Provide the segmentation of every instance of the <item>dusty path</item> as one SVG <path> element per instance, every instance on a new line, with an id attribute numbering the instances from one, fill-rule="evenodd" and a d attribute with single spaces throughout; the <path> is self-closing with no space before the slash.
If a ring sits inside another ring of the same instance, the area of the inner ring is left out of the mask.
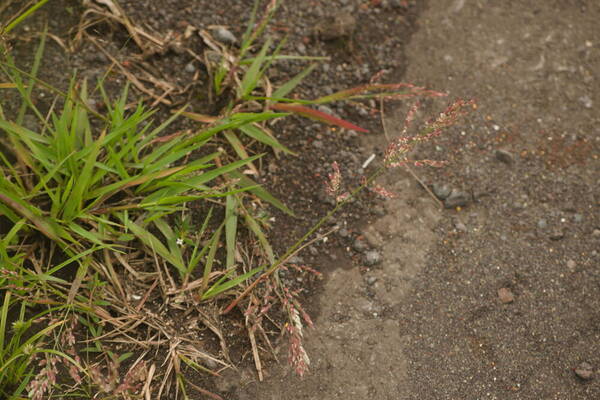
<path id="1" fill-rule="evenodd" d="M 392 188 L 403 195 L 387 203 L 385 215 L 366 222 L 365 237 L 383 252 L 383 263 L 364 274 L 343 265 L 331 273 L 320 301 L 323 310 L 317 322 L 318 330 L 309 336 L 307 349 L 313 358 L 312 373 L 303 380 L 291 377 L 286 369 L 262 385 L 248 384 L 236 390 L 239 399 L 600 399 L 600 377 L 595 376 L 600 365 L 600 191 L 600 129 L 597 105 L 600 101 L 600 4 L 594 1 L 431 1 L 419 20 L 419 28 L 408 47 L 408 69 L 404 80 L 447 91 L 454 97 L 476 98 L 480 108 L 464 125 L 424 151 L 421 155 L 449 159 L 452 164 L 442 171 L 423 172 L 431 183 L 464 190 L 474 197 L 465 208 L 440 210 L 409 177 L 397 176 L 390 180 Z M 583 380 L 572 371 L 577 368 L 592 371 L 592 380 Z"/>

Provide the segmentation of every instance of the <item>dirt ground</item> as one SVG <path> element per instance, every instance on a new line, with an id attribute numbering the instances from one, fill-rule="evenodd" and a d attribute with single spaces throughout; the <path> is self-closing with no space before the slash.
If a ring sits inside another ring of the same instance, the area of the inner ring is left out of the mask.
<path id="1" fill-rule="evenodd" d="M 600 102 L 600 4 L 593 0 L 453 0 L 449 1 L 349 0 L 310 0 L 298 2 L 284 1 L 270 33 L 280 38 L 290 35 L 285 50 L 301 54 L 331 56 L 299 89 L 299 95 L 312 98 L 364 83 L 383 69 L 385 82 L 409 82 L 449 93 L 449 98 L 475 98 L 479 108 L 439 139 L 420 148 L 414 158 L 445 159 L 450 163 L 442 169 L 413 169 L 441 200 L 453 191 L 444 208 L 405 171 L 386 176 L 382 182 L 399 197 L 384 201 L 367 196 L 337 216 L 332 223 L 340 228 L 327 243 L 318 242 L 301 255 L 303 261 L 326 275 L 321 287 L 308 287 L 303 300 L 315 321 L 315 329 L 306 332 L 306 349 L 312 361 L 309 375 L 299 379 L 285 364 L 287 342 L 278 342 L 280 364 L 269 363 L 265 382 L 258 382 L 244 336 L 231 354 L 239 370 L 230 370 L 213 380 L 194 380 L 226 399 L 590 399 L 600 398 L 600 152 L 600 114 L 595 110 Z M 277 131 L 278 138 L 301 156 L 267 159 L 262 181 L 301 217 L 293 220 L 277 214 L 272 240 L 283 250 L 331 207 L 322 192 L 322 181 L 332 161 L 339 161 L 349 181 L 376 168 L 386 144 L 384 135 L 336 131 L 311 122 L 296 120 Z M 155 32 L 184 31 L 187 26 L 224 25 L 239 38 L 253 1 L 212 1 L 120 1 L 130 18 Z M 111 61 L 88 42 L 71 54 L 50 40 L 45 61 L 54 68 L 42 69 L 42 79 L 63 88 L 70 78 L 62 73 L 77 68 L 91 80 L 101 77 Z M 174 52 L 145 61 L 166 80 L 184 85 L 202 67 L 188 55 Z M 49 14 L 49 31 L 62 39 L 73 36 L 67 30 L 78 22 L 77 10 L 61 19 L 48 7 L 26 25 L 27 32 L 37 32 Z M 380 115 L 360 105 L 346 104 L 324 110 L 380 132 Z M 96 31 L 98 42 L 123 63 L 132 49 L 126 36 Z M 400 103 L 386 105 L 385 120 L 389 136 L 400 133 L 407 106 Z M 297 73 L 306 63 L 290 62 L 274 66 L 271 76 L 277 81 Z M 355 15 L 352 33 L 322 33 L 325 26 L 336 26 L 343 14 Z M 447 99 L 424 100 L 419 117 L 427 119 L 444 109 Z M 197 95 L 205 89 L 199 80 L 182 98 L 169 97 L 174 103 L 188 101 L 201 108 Z M 14 52 L 21 64 L 30 64 L 32 43 L 17 43 Z M 201 53 L 200 39 L 194 36 L 189 47 Z M 361 165 L 372 153 L 377 156 L 365 172 Z M 124 78 L 109 79 L 108 86 L 122 87 Z M 57 11 L 68 4 L 58 1 Z"/>
<path id="2" fill-rule="evenodd" d="M 308 350 L 313 358 L 313 372 L 303 380 L 292 378 L 285 372 L 264 384 L 253 384 L 239 389 L 233 398 L 292 399 L 600 399 L 600 385 L 597 374 L 600 363 L 600 190 L 600 132 L 597 105 L 600 100 L 600 28 L 600 4 L 592 1 L 486 1 L 478 0 L 430 1 L 418 17 L 415 32 L 406 48 L 407 70 L 403 80 L 450 92 L 450 97 L 476 98 L 479 108 L 462 127 L 450 133 L 421 154 L 440 154 L 452 163 L 442 170 L 419 170 L 430 183 L 460 189 L 474 197 L 465 208 L 440 210 L 409 177 L 393 177 L 392 185 L 402 196 L 385 204 L 386 216 L 364 221 L 363 231 L 383 253 L 383 264 L 361 275 L 356 268 L 332 270 L 320 298 L 322 313 L 316 322 L 317 330 L 308 338 Z M 589 381 L 575 375 L 577 370 L 594 371 Z M 377 139 L 363 141 L 369 151 Z M 397 115 L 396 130 L 404 116 Z"/>

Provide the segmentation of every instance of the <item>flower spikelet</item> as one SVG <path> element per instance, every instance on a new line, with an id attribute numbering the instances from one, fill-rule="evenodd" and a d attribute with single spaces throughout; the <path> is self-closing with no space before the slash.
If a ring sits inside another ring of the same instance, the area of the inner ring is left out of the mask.
<path id="1" fill-rule="evenodd" d="M 328 175 L 329 180 L 326 184 L 326 190 L 329 195 L 335 197 L 340 189 L 342 179 L 340 169 L 338 163 L 334 161 L 332 165 L 333 172 Z"/>

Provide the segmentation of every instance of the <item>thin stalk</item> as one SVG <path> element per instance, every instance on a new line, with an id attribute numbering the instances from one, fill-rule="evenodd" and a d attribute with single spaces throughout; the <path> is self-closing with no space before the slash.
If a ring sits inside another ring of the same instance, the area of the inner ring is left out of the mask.
<path id="1" fill-rule="evenodd" d="M 1 34 L 7 34 L 19 24 L 28 17 L 50 0 L 41 0 L 21 14 L 10 23 L 7 27 L 2 30 Z"/>
<path id="2" fill-rule="evenodd" d="M 351 192 L 349 196 L 344 200 L 340 202 L 314 225 L 280 257 L 257 279 L 253 282 L 234 300 L 229 304 L 221 314 L 227 314 L 246 296 L 257 286 L 259 282 L 267 277 L 277 270 L 284 262 L 296 252 L 301 245 L 339 210 L 360 192 L 368 186 L 386 170 L 386 166 L 384 165 L 377 170 L 362 184 Z"/>

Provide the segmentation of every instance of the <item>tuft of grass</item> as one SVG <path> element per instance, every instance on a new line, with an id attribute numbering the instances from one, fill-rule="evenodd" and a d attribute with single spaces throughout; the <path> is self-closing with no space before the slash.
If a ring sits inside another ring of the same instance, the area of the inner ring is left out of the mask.
<path id="1" fill-rule="evenodd" d="M 315 99 L 298 99 L 291 94 L 316 67 L 317 57 L 300 57 L 280 54 L 285 42 L 276 43 L 264 33 L 280 2 L 271 0 L 259 22 L 257 0 L 239 49 L 232 49 L 213 40 L 207 32 L 200 32 L 209 49 L 205 55 L 211 79 L 211 96 L 227 96 L 217 115 L 206 116 L 183 108 L 156 126 L 153 122 L 156 112 L 132 100 L 128 85 L 114 102 L 105 92 L 101 81 L 92 91 L 102 97 L 102 109 L 91 108 L 89 85 L 73 76 L 65 93 L 38 79 L 45 42 L 43 34 L 30 71 L 22 71 L 6 51 L 0 69 L 8 81 L 0 84 L 0 90 L 16 90 L 22 102 L 18 109 L 4 110 L 0 102 L 0 223 L 9 227 L 0 242 L 0 288 L 5 291 L 0 311 L 0 396 L 17 398 L 27 392 L 31 398 L 49 397 L 53 387 L 64 389 L 55 378 L 57 363 L 68 369 L 75 387 L 90 398 L 94 392 L 113 397 L 145 393 L 161 379 L 156 398 L 173 396 L 187 398 L 190 387 L 211 398 L 220 398 L 186 381 L 182 367 L 213 375 L 230 366 L 226 338 L 216 320 L 236 307 L 242 310 L 259 378 L 263 379 L 257 336 L 274 352 L 260 321 L 277 302 L 288 319 L 281 329 L 290 339 L 292 363 L 300 376 L 308 369 L 309 359 L 301 344 L 303 324 L 313 325 L 297 300 L 298 292 L 285 287 L 277 272 L 290 267 L 288 259 L 306 245 L 327 220 L 386 169 L 411 162 L 407 154 L 420 141 L 429 140 L 454 122 L 468 103 L 459 103 L 426 127 L 414 138 L 403 137 L 389 146 L 384 166 L 358 187 L 336 195 L 336 206 L 282 255 L 276 254 L 269 241 L 268 222 L 256 212 L 263 201 L 292 216 L 293 212 L 247 175 L 261 174 L 255 163 L 264 155 L 252 148 L 256 142 L 276 153 L 295 154 L 277 139 L 271 122 L 293 114 L 367 134 L 369 130 L 314 108 L 330 102 L 442 95 L 408 84 L 368 84 Z M 220 342 L 222 358 L 205 353 L 196 340 L 188 338 L 149 308 L 150 298 L 164 305 L 183 303 Z M 157 377 L 145 350 L 123 375 L 123 365 L 134 353 L 117 353 L 109 343 L 117 338 L 139 348 L 161 347 L 167 351 L 165 373 Z M 289 59 L 311 62 L 305 69 L 274 89 L 267 74 L 273 63 Z M 37 91 L 43 89 L 58 95 L 48 111 L 41 111 L 34 98 Z M 181 115 L 203 124 L 194 131 L 175 130 L 175 123 Z M 73 345 L 76 322 L 80 324 L 79 334 L 86 335 L 85 347 L 76 350 Z M 33 7 L 6 27 L 5 34 L 33 11 Z M 222 138 L 231 146 L 229 153 L 214 143 L 216 137 Z M 138 327 L 148 334 L 143 339 L 132 334 Z M 331 192 L 339 190 L 341 180 L 337 178 Z M 420 160 L 423 164 L 436 165 L 434 161 Z M 218 300 L 228 298 L 228 306 Z"/>
<path id="2" fill-rule="evenodd" d="M 211 299 L 240 285 L 258 272 L 258 268 L 239 274 L 236 270 L 235 256 L 237 247 L 238 215 L 243 215 L 264 246 L 272 253 L 263 233 L 246 209 L 241 213 L 246 192 L 291 213 L 282 203 L 239 171 L 263 155 L 258 154 L 234 160 L 211 143 L 216 135 L 240 128 L 259 138 L 265 134 L 253 130 L 253 124 L 287 115 L 270 111 L 258 113 L 236 112 L 215 120 L 209 126 L 194 132 L 177 131 L 164 135 L 184 110 L 180 110 L 157 126 L 151 124 L 154 111 L 146 109 L 141 102 L 128 109 L 129 92 L 127 85 L 118 100 L 111 102 L 100 84 L 96 89 L 102 95 L 105 111 L 101 113 L 90 109 L 88 84 L 73 77 L 67 92 L 58 97 L 48 113 L 44 114 L 35 104 L 34 94 L 41 82 L 37 77 L 45 42 L 42 37 L 31 71 L 23 74 L 8 53 L 0 68 L 11 83 L 3 87 L 17 90 L 22 102 L 13 120 L 0 103 L 0 130 L 4 133 L 0 155 L 0 212 L 11 230 L 0 242 L 0 257 L 3 267 L 0 283 L 3 289 L 15 291 L 20 295 L 17 300 L 7 294 L 2 310 L 0 361 L 4 361 L 0 377 L 0 393 L 9 393 L 16 383 L 32 379 L 30 362 L 35 351 L 25 352 L 57 325 L 36 332 L 34 324 L 26 324 L 30 339 L 21 345 L 19 335 L 13 335 L 5 347 L 8 316 L 17 307 L 27 308 L 30 301 L 42 291 L 49 303 L 60 307 L 47 312 L 60 316 L 68 310 L 89 316 L 87 325 L 94 337 L 100 335 L 96 326 L 110 317 L 105 308 L 121 307 L 120 312 L 128 311 L 122 273 L 118 273 L 113 264 L 119 263 L 131 270 L 130 263 L 155 264 L 160 271 L 164 262 L 172 268 L 178 278 L 170 279 L 172 285 L 180 285 L 181 291 L 195 291 L 198 300 Z M 224 220 L 213 230 L 214 214 L 209 211 L 198 233 L 179 235 L 171 226 L 174 215 L 187 213 L 193 202 L 203 202 L 224 209 Z M 227 254 L 226 271 L 217 270 L 217 254 L 224 239 Z M 37 120 L 37 128 L 22 123 L 27 115 Z M 102 299 L 108 296 L 120 300 L 112 304 Z M 164 286 L 163 292 L 178 292 L 176 288 Z M 97 341 L 96 349 L 103 352 L 101 342 Z M 26 384 L 14 389 L 21 394 Z M 66 273 L 70 278 L 58 278 Z"/>

